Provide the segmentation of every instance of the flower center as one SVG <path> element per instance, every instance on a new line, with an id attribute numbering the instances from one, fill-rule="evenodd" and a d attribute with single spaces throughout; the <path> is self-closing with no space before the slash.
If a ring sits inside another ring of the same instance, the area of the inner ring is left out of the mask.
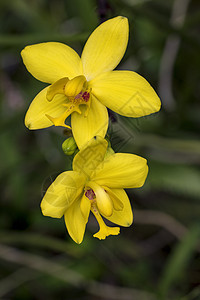
<path id="1" fill-rule="evenodd" d="M 108 194 L 104 189 L 94 182 L 89 182 L 87 185 L 87 189 L 85 193 L 85 196 L 89 199 L 91 203 L 91 207 L 90 209 L 94 215 L 99 225 L 99 231 L 93 236 L 101 239 L 105 239 L 107 236 L 112 235 L 118 235 L 120 230 L 119 227 L 110 227 L 105 224 L 101 216 L 102 213 L 104 217 L 108 217 L 112 215 L 113 213 L 113 203 Z"/>
<path id="2" fill-rule="evenodd" d="M 95 195 L 94 191 L 91 189 L 90 189 L 85 192 L 85 196 L 90 200 L 94 200 L 96 196 Z"/>
<path id="3" fill-rule="evenodd" d="M 88 88 L 88 84 L 84 75 L 77 76 L 70 80 L 66 77 L 62 78 L 54 83 L 48 88 L 47 92 L 46 97 L 48 101 L 52 101 L 54 97 L 58 94 L 62 94 L 66 96 L 66 101 L 67 102 L 62 105 L 66 107 L 66 110 L 61 116 L 54 118 L 48 115 L 46 115 L 52 123 L 56 126 L 62 126 L 70 128 L 70 126 L 67 126 L 65 123 L 66 118 L 72 113 L 75 112 L 81 114 L 81 110 L 80 110 L 79 106 L 84 104 L 88 106 L 85 112 L 85 116 L 87 116 L 90 108 L 90 101 L 91 89 Z"/>

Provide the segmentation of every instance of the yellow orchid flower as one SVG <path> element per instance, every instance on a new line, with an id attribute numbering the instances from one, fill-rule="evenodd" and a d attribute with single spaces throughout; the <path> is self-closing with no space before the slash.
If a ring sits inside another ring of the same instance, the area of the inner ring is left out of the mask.
<path id="1" fill-rule="evenodd" d="M 131 71 L 111 71 L 118 65 L 124 54 L 127 46 L 129 29 L 127 17 L 118 16 L 103 23 L 95 29 L 88 39 L 83 50 L 81 58 L 73 49 L 64 44 L 56 42 L 50 42 L 37 44 L 25 47 L 21 53 L 25 65 L 27 69 L 34 77 L 43 82 L 52 84 L 45 88 L 35 97 L 28 110 L 25 119 L 25 125 L 30 129 L 36 129 L 45 128 L 53 125 L 68 127 L 65 123 L 66 118 L 71 114 L 71 124 L 74 137 L 79 148 L 80 148 L 95 135 L 104 137 L 106 133 L 108 125 L 108 115 L 106 107 L 124 116 L 133 117 L 140 117 L 156 112 L 160 109 L 160 101 L 157 95 L 153 89 L 145 79 L 136 73 Z"/>
<path id="2" fill-rule="evenodd" d="M 120 230 L 119 227 L 110 227 L 106 225 L 101 216 L 101 215 L 108 220 L 121 226 L 130 226 L 133 221 L 133 215 L 129 200 L 124 188 L 136 188 L 140 187 L 144 184 L 148 171 L 147 163 L 145 159 L 136 155 L 125 153 L 112 153 L 106 154 L 108 142 L 99 135 L 90 140 L 75 156 L 73 162 L 73 171 L 68 171 L 61 173 L 49 187 L 41 202 L 41 207 L 43 215 L 55 218 L 61 218 L 64 214 L 65 223 L 70 236 L 77 243 L 81 243 L 83 238 L 90 211 L 91 210 L 99 224 L 100 230 L 93 236 L 103 240 L 110 235 L 118 235 Z"/>

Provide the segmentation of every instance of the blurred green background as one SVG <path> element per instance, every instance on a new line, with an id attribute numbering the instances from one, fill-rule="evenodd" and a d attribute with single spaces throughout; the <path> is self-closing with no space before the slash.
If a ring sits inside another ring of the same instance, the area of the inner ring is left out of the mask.
<path id="1" fill-rule="evenodd" d="M 198 28 L 200 17 L 200 1 L 178 0 L 161 1 L 135 0 L 110 1 L 80 0 L 0 0 L 0 180 L 1 198 L 0 221 L 0 299 L 42 299 L 99 299 L 144 300 L 165 299 L 200 300 L 200 245 L 199 241 L 200 229 L 200 90 L 200 40 Z M 91 237 L 97 230 L 97 223 L 91 216 L 83 243 L 77 246 L 68 236 L 63 220 L 49 218 L 42 215 L 40 209 L 40 201 L 46 189 L 59 173 L 70 168 L 72 158 L 64 155 L 60 146 L 68 134 L 61 128 L 51 128 L 47 130 L 29 131 L 23 123 L 25 113 L 34 96 L 45 86 L 30 75 L 25 68 L 20 57 L 20 51 L 27 45 L 47 41 L 58 41 L 66 43 L 80 53 L 87 38 L 92 31 L 100 22 L 118 15 L 128 16 L 130 27 L 130 39 L 126 53 L 118 68 L 134 70 L 146 78 L 158 93 L 162 101 L 162 110 L 158 113 L 147 117 L 136 119 L 126 118 L 112 114 L 109 131 L 112 148 L 117 152 L 126 152 L 135 153 L 147 158 L 150 170 L 145 186 L 141 189 L 128 190 L 136 222 L 129 228 L 121 228 L 121 235 L 114 237 L 108 237 L 104 242 Z"/>

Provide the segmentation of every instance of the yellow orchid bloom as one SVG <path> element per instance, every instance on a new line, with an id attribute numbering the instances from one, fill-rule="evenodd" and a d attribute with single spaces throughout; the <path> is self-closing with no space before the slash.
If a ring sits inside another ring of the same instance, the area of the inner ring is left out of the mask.
<path id="1" fill-rule="evenodd" d="M 93 236 L 103 240 L 110 235 L 118 235 L 120 230 L 119 227 L 110 227 L 106 225 L 101 216 L 116 224 L 123 226 L 130 226 L 133 221 L 133 216 L 131 206 L 127 195 L 123 188 L 136 188 L 140 187 L 144 184 L 148 171 L 147 163 L 145 159 L 136 155 L 125 153 L 107 153 L 108 142 L 99 135 L 90 140 L 75 156 L 73 162 L 73 171 L 68 171 L 61 173 L 49 187 L 41 202 L 41 207 L 43 215 L 55 218 L 60 218 L 64 215 L 66 227 L 72 239 L 77 243 L 81 243 L 83 238 L 90 211 L 91 210 L 99 224 L 100 230 Z"/>
<path id="2" fill-rule="evenodd" d="M 21 53 L 25 65 L 27 69 L 34 77 L 43 82 L 52 84 L 45 88 L 35 97 L 28 110 L 25 119 L 25 125 L 30 129 L 36 129 L 45 128 L 53 125 L 68 127 L 65 123 L 66 118 L 71 114 L 71 123 L 73 135 L 79 148 L 80 148 L 95 135 L 104 137 L 106 133 L 108 125 L 108 118 L 107 107 L 121 115 L 131 117 L 140 117 L 156 112 L 160 109 L 160 101 L 154 90 L 144 78 L 136 73 L 131 71 L 112 71 L 120 62 L 125 52 L 127 46 L 129 29 L 127 17 L 118 16 L 103 23 L 95 29 L 88 39 L 84 47 L 81 58 L 73 49 L 64 44 L 56 42 L 50 42 L 37 44 L 25 47 Z"/>

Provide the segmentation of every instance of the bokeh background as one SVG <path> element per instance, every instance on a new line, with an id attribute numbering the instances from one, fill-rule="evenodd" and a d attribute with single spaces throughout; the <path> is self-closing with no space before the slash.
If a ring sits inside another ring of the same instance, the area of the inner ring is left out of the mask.
<path id="1" fill-rule="evenodd" d="M 0 0 L 0 192 L 1 203 L 0 214 L 0 299 L 24 300 L 83 299 L 95 299 L 145 300 L 168 299 L 194 300 L 200 299 L 200 246 L 199 242 L 200 224 L 200 139 L 200 40 L 198 28 L 200 17 L 200 4 L 198 0 L 171 0 L 167 1 L 151 0 L 98 0 L 15 0 L 11 1 Z M 23 123 L 25 113 L 32 99 L 45 85 L 32 77 L 25 68 L 20 57 L 20 52 L 26 45 L 48 41 L 57 41 L 66 43 L 80 53 L 87 38 L 91 32 L 100 22 L 118 15 L 128 16 L 130 27 L 130 39 L 126 53 L 118 68 L 134 70 L 146 78 L 158 93 L 162 101 L 162 110 L 158 113 L 147 117 L 136 119 L 127 118 L 111 113 L 109 136 L 113 149 L 117 152 L 126 152 L 135 153 L 147 158 L 150 170 L 145 186 L 141 189 L 127 190 L 133 208 L 135 220 L 131 228 L 121 228 L 120 236 L 108 237 L 104 242 L 91 237 L 98 229 L 94 217 L 90 217 L 83 243 L 79 245 L 75 244 L 68 235 L 63 220 L 44 217 L 40 210 L 40 202 L 43 194 L 53 179 L 64 170 L 70 169 L 72 158 L 64 155 L 61 148 L 62 143 L 70 134 L 61 128 L 52 128 L 47 130 L 29 131 Z"/>

